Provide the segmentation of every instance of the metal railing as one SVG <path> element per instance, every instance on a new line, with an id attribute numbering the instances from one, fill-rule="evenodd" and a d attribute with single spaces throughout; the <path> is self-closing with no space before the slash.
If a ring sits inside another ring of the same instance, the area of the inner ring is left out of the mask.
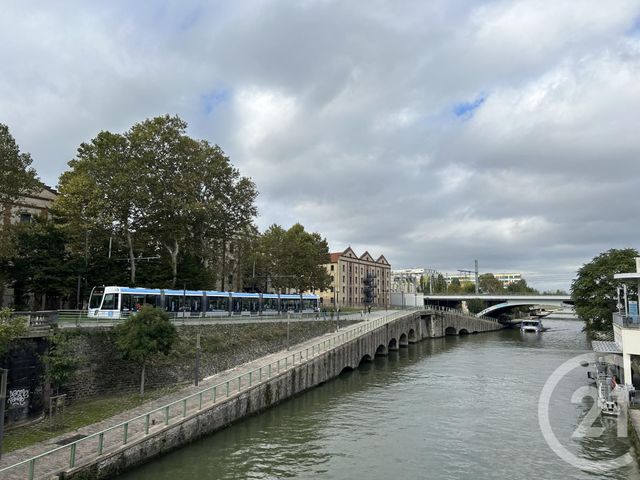
<path id="1" fill-rule="evenodd" d="M 350 327 L 341 333 L 305 348 L 288 354 L 283 358 L 232 378 L 103 430 L 4 468 L 0 470 L 0 476 L 4 478 L 12 474 L 19 478 L 27 478 L 31 480 L 44 477 L 88 463 L 106 453 L 112 452 L 128 444 L 179 422 L 191 415 L 248 390 L 262 382 L 333 349 L 414 311 L 400 311 Z"/>
<path id="2" fill-rule="evenodd" d="M 452 312 L 458 315 L 464 316 L 473 319 L 479 319 L 489 321 L 496 323 L 500 323 L 498 319 L 484 315 L 480 316 L 476 316 L 475 314 L 465 312 L 461 310 L 449 307 L 441 306 L 434 306 L 430 305 L 425 307 L 426 310 L 432 310 L 446 312 Z"/>
<path id="3" fill-rule="evenodd" d="M 640 317 L 638 314 L 632 315 L 625 315 L 618 313 L 613 313 L 613 320 L 614 324 L 624 328 L 640 328 Z"/>

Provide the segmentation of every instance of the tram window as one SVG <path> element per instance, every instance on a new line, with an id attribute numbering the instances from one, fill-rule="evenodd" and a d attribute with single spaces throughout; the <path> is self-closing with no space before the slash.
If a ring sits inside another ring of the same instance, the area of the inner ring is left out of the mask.
<path id="1" fill-rule="evenodd" d="M 112 310 L 117 308 L 117 300 L 118 294 L 114 294 L 113 293 L 109 294 L 105 294 L 103 302 L 102 305 L 101 310 Z"/>
<path id="2" fill-rule="evenodd" d="M 100 289 L 102 290 L 95 289 L 92 295 L 91 295 L 89 308 L 99 308 L 103 298 L 104 290 Z"/>

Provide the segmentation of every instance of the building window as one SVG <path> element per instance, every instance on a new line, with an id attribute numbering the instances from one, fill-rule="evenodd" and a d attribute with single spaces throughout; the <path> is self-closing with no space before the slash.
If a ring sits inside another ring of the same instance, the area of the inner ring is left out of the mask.
<path id="1" fill-rule="evenodd" d="M 22 223 L 31 223 L 32 217 L 33 216 L 29 213 L 21 213 L 20 215 L 19 222 Z"/>
<path id="2" fill-rule="evenodd" d="M 333 273 L 334 269 L 334 265 L 331 265 L 330 269 Z"/>
<path id="3" fill-rule="evenodd" d="M 343 263 L 342 267 L 342 271 L 345 272 L 345 266 Z"/>

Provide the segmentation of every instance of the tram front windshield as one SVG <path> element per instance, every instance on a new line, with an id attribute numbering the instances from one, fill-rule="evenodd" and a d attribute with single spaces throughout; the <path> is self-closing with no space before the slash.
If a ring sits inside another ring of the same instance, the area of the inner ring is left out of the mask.
<path id="1" fill-rule="evenodd" d="M 104 292 L 104 289 L 100 288 L 95 288 L 92 293 L 90 299 L 89 308 L 94 309 L 96 309 L 100 307 L 102 300 Z"/>

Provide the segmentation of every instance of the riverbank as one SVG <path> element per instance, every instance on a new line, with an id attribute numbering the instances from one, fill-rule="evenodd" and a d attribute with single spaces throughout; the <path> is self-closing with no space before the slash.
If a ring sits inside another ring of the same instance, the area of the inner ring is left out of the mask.
<path id="1" fill-rule="evenodd" d="M 110 426 L 99 435 L 82 432 L 79 437 L 63 439 L 64 446 L 12 469 L 15 478 L 21 478 L 17 472 L 21 467 L 36 470 L 35 478 L 62 469 L 67 470 L 66 477 L 76 474 L 104 478 L 214 431 L 238 419 L 259 411 L 336 376 L 345 368 L 355 368 L 361 361 L 425 338 L 460 332 L 478 332 L 503 328 L 500 324 L 449 312 L 435 314 L 412 312 L 400 312 L 389 318 L 372 320 L 323 337 L 316 343 L 312 342 L 304 349 L 261 360 L 262 365 L 245 365 L 244 371 L 232 371 L 224 378 L 215 378 L 213 386 L 203 383 L 192 397 L 177 400 L 169 406 L 158 405 L 136 418 L 123 419 L 121 424 Z"/>

